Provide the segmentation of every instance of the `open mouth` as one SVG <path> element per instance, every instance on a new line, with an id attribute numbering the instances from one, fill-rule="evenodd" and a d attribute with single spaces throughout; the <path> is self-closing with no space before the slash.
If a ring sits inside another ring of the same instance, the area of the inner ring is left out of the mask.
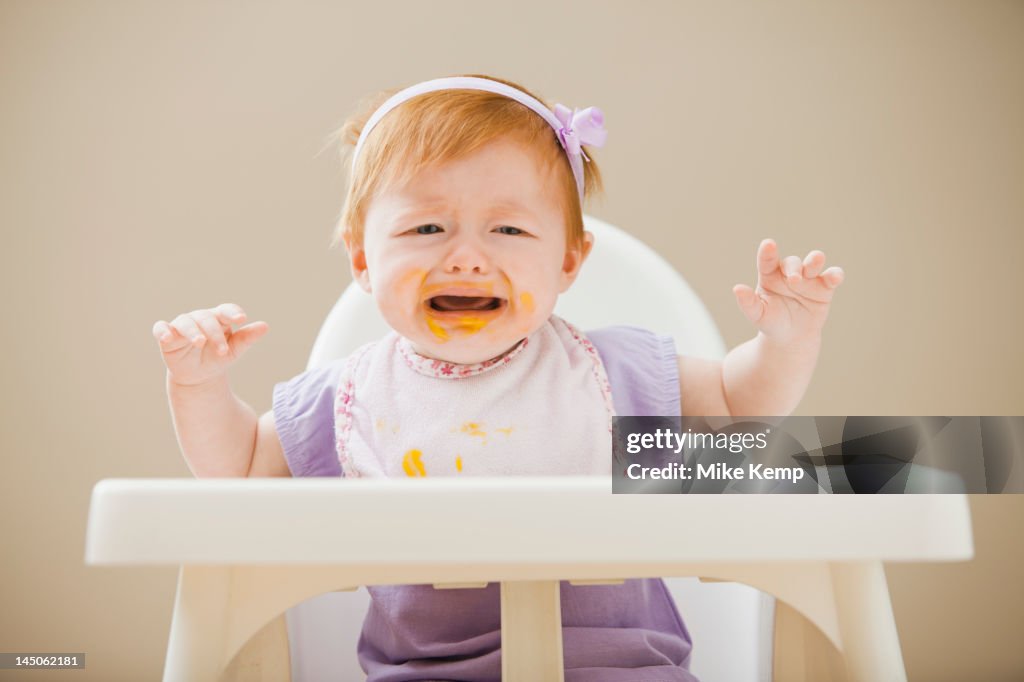
<path id="1" fill-rule="evenodd" d="M 443 295 L 431 297 L 428 301 L 428 305 L 432 311 L 444 313 L 478 313 L 499 310 L 504 304 L 506 300 L 496 297 Z"/>

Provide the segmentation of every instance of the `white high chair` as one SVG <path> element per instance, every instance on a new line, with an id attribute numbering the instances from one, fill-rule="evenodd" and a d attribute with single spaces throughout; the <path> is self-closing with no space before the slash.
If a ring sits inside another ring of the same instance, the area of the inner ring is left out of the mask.
<path id="1" fill-rule="evenodd" d="M 843 656 L 846 674 L 853 680 L 906 680 L 881 561 L 940 561 L 970 558 L 973 552 L 966 498 L 962 495 L 608 495 L 609 484 L 593 476 L 527 479 L 352 481 L 325 479 L 101 480 L 93 490 L 85 557 L 89 564 L 172 564 L 181 566 L 164 675 L 164 681 L 362 679 L 360 669 L 333 657 L 325 664 L 314 643 L 348 626 L 347 641 L 331 640 L 323 649 L 353 651 L 366 602 L 336 605 L 337 593 L 365 585 L 419 583 L 461 589 L 501 581 L 503 679 L 515 682 L 562 680 L 558 580 L 597 583 L 636 577 L 691 576 L 739 584 L 668 581 L 695 642 L 691 668 L 704 682 L 771 678 L 771 601 L 744 584 L 775 596 L 808 619 Z M 674 336 L 679 353 L 721 358 L 724 347 L 706 310 L 682 279 L 650 249 L 609 225 L 588 217 L 585 224 L 597 236 L 594 251 L 572 290 L 561 299 L 557 312 L 584 330 L 614 324 L 632 324 Z M 369 297 L 350 287 L 331 311 L 314 346 L 309 366 L 325 363 L 386 332 Z M 387 525 L 402 523 L 407 543 L 388 542 L 366 519 Z M 678 528 L 653 528 L 636 518 L 679 518 Z M 457 523 L 463 532 L 440 542 L 430 529 Z M 283 614 L 288 608 L 292 658 L 289 664 Z M 358 514 L 363 524 L 344 524 Z"/>

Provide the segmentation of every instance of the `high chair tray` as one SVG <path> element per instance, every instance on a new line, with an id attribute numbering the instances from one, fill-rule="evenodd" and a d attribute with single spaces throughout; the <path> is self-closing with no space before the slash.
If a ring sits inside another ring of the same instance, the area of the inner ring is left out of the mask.
<path id="1" fill-rule="evenodd" d="M 612 495 L 610 479 L 599 477 L 498 478 L 393 480 L 293 479 L 110 479 L 97 482 L 92 495 L 86 542 L 87 564 L 339 564 L 399 567 L 445 566 L 449 574 L 471 580 L 486 573 L 490 580 L 514 577 L 494 575 L 494 566 L 516 564 L 515 579 L 555 579 L 570 566 L 575 577 L 587 578 L 587 566 L 599 566 L 599 577 L 608 579 L 673 574 L 672 565 L 697 562 L 796 561 L 924 561 L 969 559 L 973 552 L 967 498 L 961 494 L 873 495 Z"/>

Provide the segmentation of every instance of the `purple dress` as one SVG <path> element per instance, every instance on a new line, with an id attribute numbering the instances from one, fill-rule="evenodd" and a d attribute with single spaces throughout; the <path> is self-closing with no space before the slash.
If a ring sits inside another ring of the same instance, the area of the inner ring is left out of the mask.
<path id="1" fill-rule="evenodd" d="M 484 682 L 501 680 L 499 584 L 493 583 L 482 589 L 436 590 L 429 585 L 367 587 L 372 598 L 358 646 L 358 657 L 371 682 L 400 682 L 416 680 L 461 680 Z M 662 579 L 636 579 L 617 586 L 573 586 L 563 580 L 561 590 L 565 682 L 697 682 L 688 667 L 693 642 Z M 680 415 L 677 355 L 672 339 L 633 327 L 610 327 L 586 333 L 601 356 L 611 387 L 617 415 Z M 273 401 L 276 428 L 293 477 L 342 475 L 335 448 L 333 404 L 341 360 L 275 385 Z"/>

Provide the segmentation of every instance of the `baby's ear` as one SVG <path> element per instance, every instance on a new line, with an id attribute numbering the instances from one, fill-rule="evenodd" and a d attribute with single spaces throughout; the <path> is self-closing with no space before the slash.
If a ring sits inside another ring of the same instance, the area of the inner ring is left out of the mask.
<path id="1" fill-rule="evenodd" d="M 568 246 L 563 263 L 562 275 L 563 279 L 562 285 L 560 293 L 565 293 L 575 280 L 582 265 L 591 252 L 594 242 L 594 237 L 592 233 L 588 231 L 584 231 L 581 246 Z"/>
<path id="2" fill-rule="evenodd" d="M 344 234 L 344 241 L 349 260 L 350 268 L 353 280 L 367 293 L 371 293 L 371 288 L 366 259 L 365 251 L 361 244 L 355 244 L 350 233 Z"/>

